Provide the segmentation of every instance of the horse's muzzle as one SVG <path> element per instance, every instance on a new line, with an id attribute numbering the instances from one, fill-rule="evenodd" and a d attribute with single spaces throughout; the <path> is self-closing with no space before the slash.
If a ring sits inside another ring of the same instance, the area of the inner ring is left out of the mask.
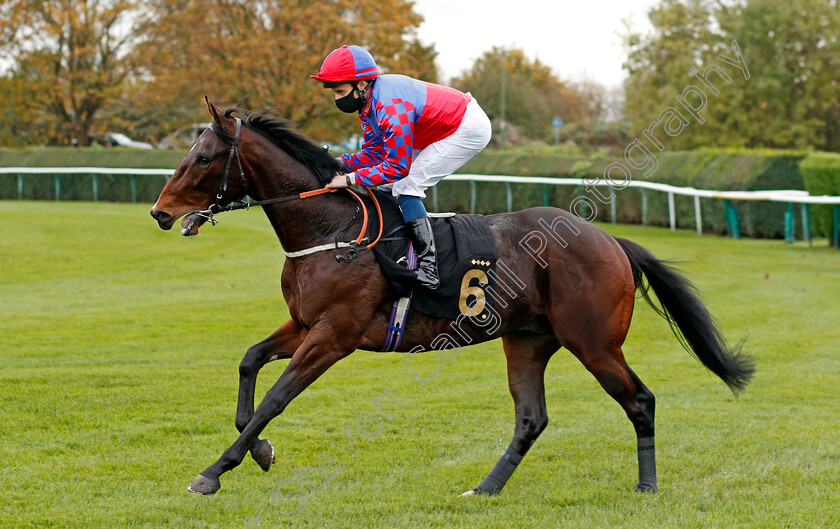
<path id="1" fill-rule="evenodd" d="M 153 208 L 150 212 L 150 214 L 158 223 L 160 228 L 164 230 L 169 230 L 173 227 L 174 221 L 173 217 L 169 214 L 164 211 L 155 211 Z"/>

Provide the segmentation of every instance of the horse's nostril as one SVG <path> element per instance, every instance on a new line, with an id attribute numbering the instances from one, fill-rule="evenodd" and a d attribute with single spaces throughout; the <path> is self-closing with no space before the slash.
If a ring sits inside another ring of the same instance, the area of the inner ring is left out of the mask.
<path id="1" fill-rule="evenodd" d="M 153 208 L 150 212 L 150 215 L 157 221 L 161 228 L 167 229 L 171 228 L 171 223 L 172 219 L 171 215 L 163 211 L 155 211 Z"/>

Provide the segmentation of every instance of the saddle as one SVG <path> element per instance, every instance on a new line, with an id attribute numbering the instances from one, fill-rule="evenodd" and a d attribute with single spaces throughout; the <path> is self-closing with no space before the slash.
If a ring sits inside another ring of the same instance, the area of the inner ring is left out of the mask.
<path id="1" fill-rule="evenodd" d="M 440 286 L 434 291 L 418 286 L 416 272 L 416 257 L 407 228 L 396 201 L 389 193 L 374 191 L 381 205 L 383 228 L 381 240 L 372 249 L 393 294 L 393 299 L 410 298 L 412 308 L 434 317 L 456 320 L 460 316 L 479 317 L 493 307 L 491 293 L 497 258 L 495 242 L 485 217 L 477 214 L 429 214 L 436 243 Z"/>

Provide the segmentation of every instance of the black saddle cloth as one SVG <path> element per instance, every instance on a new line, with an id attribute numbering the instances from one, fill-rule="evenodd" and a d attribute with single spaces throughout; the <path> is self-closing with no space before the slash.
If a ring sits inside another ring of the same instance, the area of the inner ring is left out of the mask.
<path id="1" fill-rule="evenodd" d="M 441 283 L 438 289 L 432 291 L 422 287 L 417 282 L 416 271 L 406 268 L 409 256 L 410 235 L 395 199 L 389 194 L 374 190 L 381 206 L 383 217 L 383 237 L 373 249 L 376 258 L 394 294 L 394 299 L 408 296 L 413 292 L 411 307 L 428 315 L 454 320 L 461 314 L 470 315 L 468 311 L 464 313 L 464 307 L 472 308 L 477 301 L 476 293 L 480 293 L 487 307 L 492 307 L 492 298 L 486 288 L 492 286 L 497 256 L 493 235 L 484 216 L 475 214 L 461 214 L 444 217 L 430 217 L 436 244 L 438 269 Z"/>

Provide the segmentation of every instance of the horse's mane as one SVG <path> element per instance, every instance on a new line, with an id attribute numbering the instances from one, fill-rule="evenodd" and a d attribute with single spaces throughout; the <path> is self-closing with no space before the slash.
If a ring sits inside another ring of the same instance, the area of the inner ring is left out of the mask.
<path id="1" fill-rule="evenodd" d="M 304 165 L 317 179 L 322 186 L 331 181 L 336 173 L 344 171 L 343 165 L 325 150 L 295 129 L 295 123 L 273 114 L 274 109 L 264 109 L 257 111 L 251 111 L 240 108 L 230 108 L 225 110 L 224 115 L 229 118 L 235 113 L 241 116 L 244 125 L 266 137 L 293 158 Z M 216 133 L 225 141 L 232 142 L 233 136 L 221 130 Z"/>

